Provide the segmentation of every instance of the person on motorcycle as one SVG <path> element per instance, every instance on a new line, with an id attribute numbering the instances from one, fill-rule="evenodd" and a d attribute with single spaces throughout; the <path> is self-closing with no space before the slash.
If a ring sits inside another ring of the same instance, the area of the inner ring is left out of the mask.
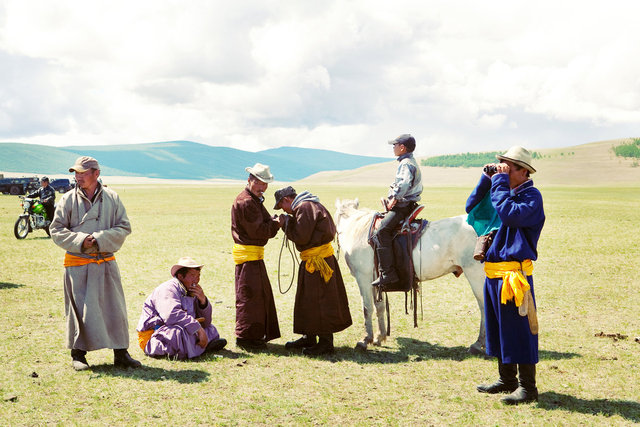
<path id="1" fill-rule="evenodd" d="M 40 181 L 42 186 L 35 191 L 27 195 L 27 197 L 32 198 L 39 198 L 45 209 L 48 221 L 53 221 L 55 201 L 55 190 L 49 184 L 49 179 L 47 176 L 43 176 Z"/>

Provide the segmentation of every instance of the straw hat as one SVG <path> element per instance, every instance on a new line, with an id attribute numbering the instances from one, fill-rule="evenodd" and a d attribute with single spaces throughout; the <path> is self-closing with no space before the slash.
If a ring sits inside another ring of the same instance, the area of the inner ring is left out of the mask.
<path id="1" fill-rule="evenodd" d="M 530 152 L 526 149 L 520 146 L 512 146 L 506 153 L 502 155 L 496 155 L 497 160 L 507 160 L 512 162 L 526 169 L 531 173 L 535 173 L 536 169 L 531 166 L 532 161 L 532 157 Z"/>
<path id="2" fill-rule="evenodd" d="M 248 167 L 244 169 L 257 178 L 261 181 L 265 183 L 270 183 L 274 181 L 274 177 L 271 173 L 268 165 L 264 165 L 260 163 L 256 163 L 253 167 Z"/>
<path id="3" fill-rule="evenodd" d="M 171 277 L 175 277 L 176 273 L 179 269 L 184 267 L 191 268 L 199 268 L 203 267 L 203 264 L 197 264 L 192 258 L 188 257 L 181 257 L 176 264 L 172 266 L 171 271 Z"/>

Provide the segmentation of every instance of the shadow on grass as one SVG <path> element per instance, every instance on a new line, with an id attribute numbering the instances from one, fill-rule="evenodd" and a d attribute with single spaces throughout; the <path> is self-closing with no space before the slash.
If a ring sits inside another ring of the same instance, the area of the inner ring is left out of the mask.
<path id="1" fill-rule="evenodd" d="M 95 365 L 91 366 L 92 378 L 97 374 L 99 376 L 108 376 L 125 378 L 129 378 L 137 380 L 152 381 L 174 381 L 180 383 L 198 383 L 208 381 L 210 375 L 208 372 L 194 369 L 188 369 L 173 371 L 155 367 L 146 366 L 136 369 L 130 369 L 116 368 L 110 364 L 103 364 L 101 365 Z"/>
<path id="2" fill-rule="evenodd" d="M 21 287 L 22 287 L 26 286 L 22 284 L 17 284 L 4 282 L 0 282 L 0 289 L 13 289 Z"/>
<path id="3" fill-rule="evenodd" d="M 589 400 L 577 398 L 569 395 L 552 392 L 544 392 L 539 395 L 538 407 L 549 410 L 561 409 L 585 414 L 611 416 L 618 415 L 626 419 L 636 423 L 640 422 L 640 403 L 631 401 L 627 401 L 600 399 Z"/>

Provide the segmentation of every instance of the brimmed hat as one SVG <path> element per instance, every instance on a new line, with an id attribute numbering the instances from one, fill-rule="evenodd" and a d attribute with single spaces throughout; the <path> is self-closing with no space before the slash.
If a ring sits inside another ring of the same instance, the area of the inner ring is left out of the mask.
<path id="1" fill-rule="evenodd" d="M 412 135 L 408 134 L 403 134 L 392 140 L 388 141 L 388 144 L 392 145 L 399 144 L 405 145 L 410 151 L 414 149 L 415 149 L 416 143 L 415 139 Z"/>
<path id="2" fill-rule="evenodd" d="M 261 181 L 265 183 L 270 183 L 274 181 L 274 177 L 271 173 L 268 165 L 264 165 L 260 163 L 256 163 L 253 167 L 248 167 L 244 169 L 251 174 Z"/>
<path id="3" fill-rule="evenodd" d="M 274 210 L 280 209 L 279 205 L 284 197 L 288 197 L 295 196 L 297 195 L 296 191 L 293 187 L 289 186 L 283 188 L 276 191 L 274 195 L 276 202 L 274 206 Z"/>
<path id="4" fill-rule="evenodd" d="M 192 258 L 188 257 L 181 257 L 176 264 L 171 267 L 171 277 L 175 277 L 176 273 L 179 269 L 184 267 L 191 268 L 199 268 L 203 267 L 203 264 L 197 264 Z"/>
<path id="5" fill-rule="evenodd" d="M 502 155 L 496 155 L 497 160 L 507 160 L 512 162 L 526 169 L 531 173 L 535 173 L 536 169 L 531 166 L 532 161 L 532 157 L 530 152 L 526 149 L 520 146 L 512 146 L 506 153 Z"/>
<path id="6" fill-rule="evenodd" d="M 69 172 L 75 172 L 82 173 L 90 169 L 95 169 L 99 170 L 100 169 L 97 159 L 87 156 L 83 156 L 76 159 L 75 164 L 69 168 Z"/>

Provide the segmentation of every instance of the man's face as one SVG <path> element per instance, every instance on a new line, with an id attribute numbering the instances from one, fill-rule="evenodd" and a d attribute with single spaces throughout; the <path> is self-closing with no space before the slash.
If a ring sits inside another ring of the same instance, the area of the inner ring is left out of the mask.
<path id="1" fill-rule="evenodd" d="M 261 181 L 253 177 L 248 178 L 248 183 L 249 191 L 253 194 L 259 197 L 264 197 L 264 194 L 268 186 L 268 184 Z"/>
<path id="2" fill-rule="evenodd" d="M 98 178 L 100 174 L 100 170 L 90 169 L 84 172 L 75 172 L 75 178 L 78 186 L 84 190 L 88 190 L 92 188 L 97 184 Z"/>
<path id="3" fill-rule="evenodd" d="M 405 153 L 406 151 L 406 147 L 402 144 L 398 143 L 394 143 L 396 144 L 393 144 L 393 151 L 395 156 L 399 156 Z"/>
<path id="4" fill-rule="evenodd" d="M 41 181 L 41 185 L 44 189 L 45 188 L 49 186 L 49 181 Z"/>
<path id="5" fill-rule="evenodd" d="M 512 189 L 517 187 L 523 183 L 528 180 L 527 174 L 527 170 L 524 168 L 522 168 L 510 161 L 506 160 L 501 160 L 500 163 L 503 163 L 509 166 L 509 173 L 508 171 L 510 188 Z"/>
<path id="6" fill-rule="evenodd" d="M 191 285 L 198 284 L 200 279 L 200 269 L 196 268 L 190 268 L 185 275 L 181 280 L 183 284 L 188 290 Z"/>
<path id="7" fill-rule="evenodd" d="M 291 208 L 293 198 L 287 196 L 282 199 L 280 203 L 280 207 L 286 212 L 289 214 L 293 214 L 292 207 Z"/>

